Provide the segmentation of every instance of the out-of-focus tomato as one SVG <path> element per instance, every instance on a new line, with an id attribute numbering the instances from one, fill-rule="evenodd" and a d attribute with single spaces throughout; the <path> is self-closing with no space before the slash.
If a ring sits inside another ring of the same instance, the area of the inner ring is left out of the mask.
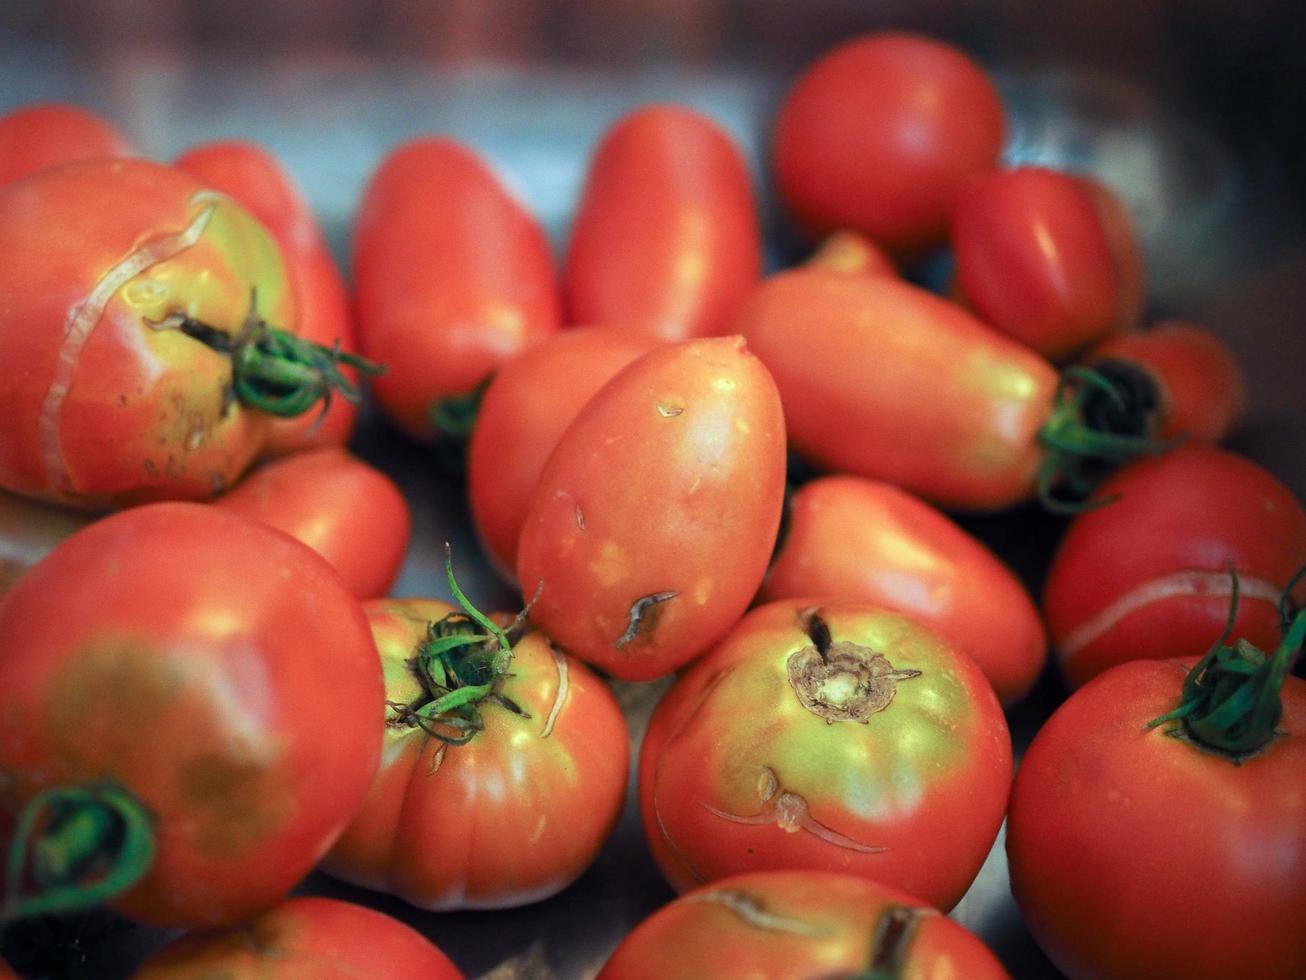
<path id="1" fill-rule="evenodd" d="M 91 521 L 93 517 L 85 513 L 47 505 L 0 491 L 0 597 L 7 593 L 17 580 L 60 542 Z"/>
<path id="2" fill-rule="evenodd" d="M 765 368 L 738 336 L 689 341 L 652 350 L 623 369 L 586 404 L 560 439 L 537 484 L 518 544 L 517 577 L 526 596 L 539 592 L 530 617 L 570 653 L 627 680 L 651 679 L 676 669 L 721 637 L 745 610 L 762 579 L 773 548 L 783 503 L 785 458 L 784 420 L 775 387 Z"/>
<path id="3" fill-rule="evenodd" d="M 407 547 L 411 526 L 409 508 L 400 490 L 387 475 L 339 448 L 328 446 L 269 461 L 247 475 L 233 490 L 215 500 L 215 504 L 270 525 L 309 545 L 340 573 L 351 593 L 362 600 L 386 595 L 398 575 Z"/>
<path id="4" fill-rule="evenodd" d="M 565 278 L 568 319 L 574 323 L 619 323 L 632 325 L 668 341 L 723 333 L 740 302 L 761 275 L 761 249 L 759 220 L 747 166 L 729 137 L 709 119 L 684 107 L 658 105 L 641 108 L 622 118 L 606 134 L 590 165 L 570 239 Z"/>
<path id="5" fill-rule="evenodd" d="M 811 235 L 846 228 L 856 229 L 899 255 L 919 252 L 942 242 L 955 198 L 968 177 L 995 168 L 1004 137 L 1004 116 L 997 90 L 982 69 L 960 49 L 937 40 L 908 34 L 878 33 L 851 39 L 819 57 L 794 84 L 779 111 L 773 138 L 774 169 L 781 197 L 790 214 Z"/>
<path id="6" fill-rule="evenodd" d="M 290 980 L 357 980 L 362 977 L 421 978 L 425 980 L 462 980 L 463 975 L 441 951 L 416 930 L 376 910 L 333 899 L 305 896 L 292 898 L 248 923 L 219 932 L 185 935 L 149 958 L 133 976 L 132 980 Z"/>
<path id="7" fill-rule="evenodd" d="M 192 147 L 173 164 L 205 185 L 235 198 L 272 233 L 282 251 L 298 308 L 299 336 L 314 342 L 354 353 L 357 348 L 348 292 L 311 210 L 275 157 L 255 144 L 241 141 L 222 141 Z M 357 415 L 354 403 L 344 398 L 331 398 L 323 411 L 309 412 L 295 418 L 272 420 L 264 452 L 282 453 L 312 446 L 347 444 Z M 346 376 L 356 381 L 356 373 L 345 367 Z"/>
<path id="8" fill-rule="evenodd" d="M 899 270 L 891 257 L 871 239 L 854 231 L 842 230 L 827 236 L 803 265 L 846 274 L 899 276 Z"/>
<path id="9" fill-rule="evenodd" d="M 790 499 L 787 530 L 759 595 L 764 600 L 824 596 L 863 600 L 902 612 L 937 632 L 976 662 L 1005 704 L 1017 701 L 1031 688 L 1045 662 L 1047 642 L 1037 608 L 1015 575 L 984 545 L 932 506 L 891 485 L 852 476 L 835 475 L 816 479 L 799 488 Z"/>
<path id="10" fill-rule="evenodd" d="M 37 816 L 27 834 L 17 896 L 27 899 L 4 913 L 46 910 L 55 898 L 89 900 L 116 866 L 126 874 L 113 906 L 126 915 L 162 926 L 215 926 L 236 922 L 275 904 L 303 877 L 344 828 L 362 801 L 377 765 L 381 745 L 382 681 L 366 618 L 335 572 L 309 548 L 277 531 L 210 505 L 163 503 L 132 508 L 94 523 L 63 542 L 22 578 L 0 605 L 0 688 L 6 695 L 0 718 L 0 810 Z"/>
<path id="11" fill-rule="evenodd" d="M 639 769 L 639 795 L 644 828 L 653 856 L 670 883 L 679 890 L 745 871 L 794 868 L 848 872 L 903 889 L 946 911 L 958 902 L 980 869 L 1002 822 L 1011 780 L 1011 742 L 1001 707 L 979 668 L 931 631 L 902 615 L 859 601 L 779 601 L 751 611 L 720 645 L 686 671 L 656 708 L 643 743 Z"/>
<path id="12" fill-rule="evenodd" d="M 372 177 L 363 196 L 355 228 L 353 269 L 359 343 L 366 356 L 387 366 L 371 387 L 386 415 L 413 437 L 429 441 L 439 435 L 431 414 L 442 402 L 468 398 L 500 365 L 536 341 L 557 331 L 561 322 L 561 298 L 549 245 L 542 228 L 474 153 L 450 139 L 421 139 L 404 144 L 389 155 Z"/>
<path id="13" fill-rule="evenodd" d="M 129 156 L 136 152 L 129 140 L 108 121 L 80 107 L 52 103 L 27 106 L 0 117 L 0 186 L 47 168 L 84 159 Z"/>
<path id="14" fill-rule="evenodd" d="M 598 980 L 732 980 L 743 976 L 776 980 L 806 980 L 813 977 L 890 977 L 910 980 L 1004 980 L 1009 976 L 982 942 L 964 928 L 908 894 L 855 876 L 813 871 L 770 871 L 734 876 L 685 894 L 653 914 L 625 938 L 598 975 Z"/>

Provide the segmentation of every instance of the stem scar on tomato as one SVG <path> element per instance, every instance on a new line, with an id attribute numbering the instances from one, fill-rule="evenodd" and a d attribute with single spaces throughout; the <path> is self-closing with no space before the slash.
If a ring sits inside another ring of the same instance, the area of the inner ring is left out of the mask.
<path id="1" fill-rule="evenodd" d="M 662 604 L 678 596 L 678 591 L 661 591 L 640 597 L 630 606 L 628 623 L 625 630 L 614 642 L 614 647 L 618 650 L 622 650 L 629 644 L 642 637 L 646 637 L 655 630 L 662 611 Z"/>
<path id="2" fill-rule="evenodd" d="M 709 903 L 722 905 L 737 916 L 748 925 L 765 931 L 784 932 L 815 938 L 823 938 L 830 935 L 830 930 L 822 925 L 770 912 L 754 897 L 741 889 L 719 889 L 688 895 L 682 901 Z"/>
<path id="3" fill-rule="evenodd" d="M 895 697 L 898 682 L 921 676 L 921 670 L 895 668 L 884 655 L 864 646 L 847 641 L 833 641 L 829 628 L 816 607 L 799 612 L 799 621 L 814 645 L 793 652 L 786 661 L 788 680 L 802 706 L 828 723 L 850 720 L 868 724 L 870 716 L 886 709 Z"/>

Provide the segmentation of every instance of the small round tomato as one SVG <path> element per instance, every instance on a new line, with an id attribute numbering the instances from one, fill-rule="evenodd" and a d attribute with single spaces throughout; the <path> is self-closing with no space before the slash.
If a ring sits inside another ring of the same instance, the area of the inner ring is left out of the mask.
<path id="1" fill-rule="evenodd" d="M 132 508 L 96 522 L 64 541 L 19 581 L 0 606 L 0 686 L 6 701 L 0 720 L 0 811 L 36 815 L 26 834 L 7 842 L 11 862 L 20 847 L 27 855 L 0 919 L 21 910 L 45 911 L 54 897 L 89 901 L 111 880 L 124 890 L 111 903 L 125 915 L 162 926 L 205 927 L 234 923 L 277 903 L 313 866 L 360 806 L 376 768 L 381 744 L 382 680 L 363 610 L 322 558 L 287 535 L 215 507 L 186 503 L 161 503 Z"/>
<path id="2" fill-rule="evenodd" d="M 129 140 L 105 119 L 77 106 L 50 103 L 27 106 L 0 117 L 0 186 L 47 168 L 84 159 L 131 156 L 136 152 Z"/>
<path id="3" fill-rule="evenodd" d="M 706 117 L 683 107 L 658 105 L 640 108 L 617 121 L 604 137 L 590 165 L 571 235 L 565 272 L 566 300 L 571 323 L 627 323 L 668 341 L 723 333 L 738 304 L 761 275 L 761 248 L 759 220 L 747 166 L 731 139 Z"/>
<path id="4" fill-rule="evenodd" d="M 813 254 L 806 259 L 803 265 L 846 274 L 899 276 L 899 271 L 891 256 L 871 239 L 854 231 L 842 230 L 827 236 Z"/>
<path id="5" fill-rule="evenodd" d="M 728 980 L 744 976 L 774 980 L 802 980 L 813 977 L 892 977 L 901 980 L 1005 980 L 1009 975 L 979 939 L 956 923 L 907 893 L 858 877 L 818 871 L 768 871 L 734 876 L 685 894 L 653 914 L 626 937 L 598 974 L 598 980 Z"/>
<path id="6" fill-rule="evenodd" d="M 927 628 L 904 616 L 865 602 L 805 599 L 774 602 L 750 612 L 719 646 L 685 672 L 656 708 L 645 737 L 639 764 L 639 795 L 645 833 L 660 870 L 678 891 L 740 872 L 792 868 L 847 872 L 901 888 L 946 911 L 960 900 L 987 856 L 1003 819 L 1012 771 L 1011 742 L 1000 705 L 980 669 Z"/>
<path id="7" fill-rule="evenodd" d="M 954 200 L 967 178 L 995 168 L 1004 137 L 1004 113 L 996 88 L 978 64 L 958 48 L 936 40 L 910 34 L 878 33 L 851 39 L 821 56 L 796 82 L 782 103 L 773 134 L 774 167 L 780 195 L 788 211 L 809 234 L 822 234 L 842 228 L 855 228 L 899 255 L 919 252 L 943 241 Z"/>
<path id="8" fill-rule="evenodd" d="M 0 598 L 11 589 L 17 580 L 60 542 L 93 520 L 92 516 L 82 512 L 50 506 L 0 491 Z"/>
<path id="9" fill-rule="evenodd" d="M 835 475 L 816 479 L 796 490 L 789 502 L 787 529 L 759 595 L 764 601 L 819 595 L 863 600 L 900 611 L 941 634 L 977 663 L 1004 704 L 1018 701 L 1032 686 L 1046 660 L 1046 639 L 1037 608 L 1016 576 L 984 545 L 936 509 L 892 485 L 852 476 Z"/>
<path id="10" fill-rule="evenodd" d="M 724 634 L 746 608 L 761 581 L 774 544 L 783 502 L 785 458 L 784 420 L 775 386 L 766 370 L 738 336 L 694 340 L 655 349 L 632 362 L 595 394 L 565 431 L 540 475 L 518 544 L 517 578 L 526 596 L 536 595 L 530 617 L 568 652 L 625 680 L 650 679 L 677 669 Z"/>
<path id="11" fill-rule="evenodd" d="M 248 923 L 224 931 L 186 935 L 149 958 L 132 976 L 132 980 L 243 980 L 354 980 L 367 976 L 410 977 L 426 980 L 462 980 L 463 975 L 443 953 L 416 930 L 376 910 L 338 900 L 305 896 L 292 898 Z"/>
<path id="12" fill-rule="evenodd" d="M 337 447 L 328 446 L 269 461 L 245 476 L 235 488 L 215 500 L 214 504 L 275 527 L 310 546 L 340 573 L 351 593 L 362 600 L 386 595 L 398 575 L 407 548 L 411 526 L 409 508 L 400 490 L 387 475 Z"/>

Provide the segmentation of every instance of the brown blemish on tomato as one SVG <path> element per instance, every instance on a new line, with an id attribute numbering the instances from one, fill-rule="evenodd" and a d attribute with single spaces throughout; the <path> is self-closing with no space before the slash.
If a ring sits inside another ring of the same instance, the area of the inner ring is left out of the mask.
<path id="1" fill-rule="evenodd" d="M 868 723 L 871 716 L 886 709 L 895 697 L 898 683 L 922 675 L 920 670 L 895 668 L 884 655 L 864 646 L 847 641 L 834 641 L 827 624 L 816 608 L 799 612 L 799 621 L 813 643 L 791 654 L 786 663 L 789 682 L 804 708 L 822 718 L 829 724 L 847 720 Z"/>
<path id="2" fill-rule="evenodd" d="M 275 766 L 254 758 L 236 759 L 214 753 L 199 755 L 182 766 L 178 775 L 178 793 L 181 801 L 204 815 L 195 822 L 194 842 L 201 852 L 211 856 L 225 856 L 243 853 L 274 832 L 288 815 L 290 807 L 288 792 L 280 786 Z"/>
<path id="3" fill-rule="evenodd" d="M 653 633 L 661 617 L 664 603 L 678 596 L 677 591 L 662 591 L 640 597 L 630 606 L 628 623 L 624 633 L 614 641 L 615 648 L 620 651 L 626 646 L 638 639 L 646 637 Z"/>
<path id="4" fill-rule="evenodd" d="M 585 530 L 585 519 L 583 511 L 580 504 L 576 504 L 574 512 L 576 525 L 581 530 Z"/>
<path id="5" fill-rule="evenodd" d="M 718 889 L 687 896 L 684 901 L 717 904 L 722 905 L 751 927 L 773 932 L 785 932 L 812 938 L 824 938 L 832 933 L 828 927 L 768 911 L 758 899 L 741 889 Z"/>

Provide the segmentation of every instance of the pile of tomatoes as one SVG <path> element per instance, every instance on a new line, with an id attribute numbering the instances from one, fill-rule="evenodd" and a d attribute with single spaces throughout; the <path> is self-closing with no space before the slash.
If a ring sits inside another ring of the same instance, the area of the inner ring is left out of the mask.
<path id="1" fill-rule="evenodd" d="M 1001 963 L 946 914 L 969 889 L 1005 822 L 1012 891 L 1031 933 L 1058 969 L 1077 977 L 1306 976 L 1306 683 L 1290 675 L 1306 631 L 1306 509 L 1274 474 L 1217 446 L 1239 421 L 1241 372 L 1218 335 L 1188 322 L 1144 324 L 1146 276 L 1126 207 L 1091 176 L 998 164 L 1008 122 L 992 80 L 961 50 L 914 34 L 871 34 L 839 44 L 794 80 L 773 122 L 770 163 L 783 211 L 814 246 L 801 264 L 765 275 L 755 179 L 728 135 L 703 114 L 670 104 L 640 107 L 614 123 L 594 150 L 561 265 L 537 222 L 473 149 L 449 137 L 415 139 L 387 155 L 361 190 L 346 286 L 306 205 L 274 157 L 249 143 L 208 143 L 168 164 L 142 159 L 110 124 L 73 107 L 33 106 L 0 122 L 0 488 L 0 838 L 7 848 L 0 925 L 106 904 L 134 921 L 190 932 L 150 958 L 136 975 L 461 975 L 425 937 L 371 908 L 289 893 L 313 868 L 428 910 L 495 910 L 549 900 L 590 868 L 619 820 L 632 774 L 648 853 L 679 897 L 634 929 L 603 966 L 600 977 L 1005 977 Z M 364 398 L 464 490 L 484 558 L 520 593 L 520 610 L 481 611 L 459 584 L 460 555 L 444 549 L 445 598 L 391 598 L 415 517 L 393 478 L 348 451 Z M 1040 598 L 957 517 L 1012 509 L 1037 500 L 1058 515 L 1059 541 Z M 1071 692 L 1015 768 L 1006 715 L 1051 668 Z M 673 676 L 632 755 L 617 687 Z M 940 294 L 911 278 L 941 248 L 955 271 Z"/>

